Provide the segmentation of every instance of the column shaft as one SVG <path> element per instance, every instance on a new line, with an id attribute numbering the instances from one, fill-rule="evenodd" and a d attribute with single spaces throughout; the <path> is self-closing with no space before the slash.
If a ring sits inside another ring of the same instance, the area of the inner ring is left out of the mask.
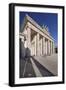
<path id="1" fill-rule="evenodd" d="M 54 41 L 53 44 L 53 53 L 55 53 Z"/>
<path id="2" fill-rule="evenodd" d="M 35 34 L 35 57 L 37 54 L 37 36 Z"/>
<path id="3" fill-rule="evenodd" d="M 39 33 L 37 33 L 37 54 L 39 57 L 39 51 L 40 53 L 39 48 Z"/>
<path id="4" fill-rule="evenodd" d="M 29 27 L 27 29 L 27 45 L 29 49 L 31 46 L 31 31 Z"/>
<path id="5" fill-rule="evenodd" d="M 40 48 L 39 46 L 40 50 L 40 55 L 42 55 L 42 49 L 43 45 L 42 44 L 43 42 L 41 37 L 40 42 Z"/>
<path id="6" fill-rule="evenodd" d="M 30 56 L 31 54 L 31 30 L 28 26 L 27 31 L 27 48 L 26 52 L 27 56 Z"/>
<path id="7" fill-rule="evenodd" d="M 49 39 L 47 43 L 49 44 L 47 44 L 48 46 L 47 52 L 49 56 L 50 54 L 50 42 Z"/>
<path id="8" fill-rule="evenodd" d="M 43 52 L 43 55 L 45 55 L 45 37 L 43 37 L 43 44 L 42 42 L 43 46 L 43 50 L 42 48 Z"/>
<path id="9" fill-rule="evenodd" d="M 53 52 L 52 40 L 51 43 L 51 56 Z"/>

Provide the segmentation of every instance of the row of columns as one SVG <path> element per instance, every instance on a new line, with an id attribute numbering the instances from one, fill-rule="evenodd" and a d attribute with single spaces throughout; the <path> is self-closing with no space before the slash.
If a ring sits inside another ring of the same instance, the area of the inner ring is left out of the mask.
<path id="1" fill-rule="evenodd" d="M 37 33 L 37 39 L 36 39 L 36 42 L 37 42 L 37 48 L 36 49 L 37 49 L 37 52 L 36 53 L 37 55 L 50 55 L 50 54 L 54 53 L 54 47 L 53 46 L 55 46 L 53 45 L 53 42 L 47 39 L 45 37 L 43 37 L 40 39 L 39 35 L 40 36 L 40 34 L 39 33 Z M 41 44 L 41 47 L 39 46 L 39 40 Z M 40 39 L 40 40 L 39 39 Z M 41 48 L 41 49 L 40 48 Z"/>
<path id="2" fill-rule="evenodd" d="M 38 32 L 36 36 L 35 34 L 35 55 L 38 55 L 39 57 L 40 54 L 45 55 L 49 55 L 53 53 L 54 53 L 54 51 L 53 42 L 49 40 L 44 37 L 41 38 L 41 50 L 40 52 L 40 47 L 39 43 L 40 39 L 40 34 Z M 27 28 L 27 39 L 28 37 L 27 41 L 27 45 L 30 50 L 31 50 L 31 29 L 29 28 Z"/>

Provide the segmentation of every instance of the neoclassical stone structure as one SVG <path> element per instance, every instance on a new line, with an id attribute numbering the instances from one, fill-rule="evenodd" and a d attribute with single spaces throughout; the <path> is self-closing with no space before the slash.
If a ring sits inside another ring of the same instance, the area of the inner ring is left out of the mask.
<path id="1" fill-rule="evenodd" d="M 54 40 L 48 31 L 46 27 L 45 29 L 43 26 L 43 28 L 34 21 L 30 16 L 26 15 L 24 19 L 24 21 L 20 30 L 20 36 L 19 34 L 20 38 L 20 45 L 21 49 L 20 47 L 21 53 L 21 54 L 23 57 L 27 55 L 28 53 L 28 55 L 32 55 L 33 57 L 33 55 L 37 56 L 35 55 L 39 56 L 42 55 L 40 56 L 50 55 L 54 53 Z"/>

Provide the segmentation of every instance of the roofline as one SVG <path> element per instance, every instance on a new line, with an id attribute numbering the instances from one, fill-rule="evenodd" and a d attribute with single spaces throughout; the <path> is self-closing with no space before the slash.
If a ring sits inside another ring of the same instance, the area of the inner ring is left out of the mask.
<path id="1" fill-rule="evenodd" d="M 40 32 L 42 32 L 52 39 L 53 41 L 54 39 L 49 33 L 48 31 L 45 32 L 48 32 L 48 34 L 44 32 L 44 31 L 40 25 L 27 14 L 26 15 L 24 18 L 24 21 L 23 23 L 24 25 L 28 22 L 26 21 L 28 21 L 33 25 L 39 29 L 42 31 Z M 23 27 L 21 29 L 25 27 L 23 26 Z M 25 24 L 24 22 L 25 22 L 26 22 Z"/>

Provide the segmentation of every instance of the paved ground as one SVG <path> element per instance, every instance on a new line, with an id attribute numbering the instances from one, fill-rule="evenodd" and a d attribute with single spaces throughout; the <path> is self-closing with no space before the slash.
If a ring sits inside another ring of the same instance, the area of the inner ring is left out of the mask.
<path id="1" fill-rule="evenodd" d="M 26 59 L 20 59 L 20 78 L 24 78 L 25 76 L 25 78 L 30 77 L 42 77 L 53 76 L 57 75 L 57 63 L 58 65 L 57 60 L 57 54 L 53 54 L 55 55 L 44 57 L 41 56 L 37 57 L 38 56 L 28 58 Z"/>
<path id="2" fill-rule="evenodd" d="M 54 76 L 51 72 L 42 65 L 33 57 L 32 58 L 38 69 L 40 73 L 39 73 L 38 77 L 43 76 L 41 77 L 45 76 L 43 77 L 50 76 Z M 37 74 L 36 68 L 35 71 Z M 40 76 L 40 74 L 41 74 L 41 75 Z"/>
<path id="3" fill-rule="evenodd" d="M 35 56 L 34 59 L 38 62 L 44 67 L 55 75 L 57 75 L 58 71 L 58 55 L 56 54 L 54 54 L 51 56 L 44 57 L 40 56 L 39 57 Z"/>

